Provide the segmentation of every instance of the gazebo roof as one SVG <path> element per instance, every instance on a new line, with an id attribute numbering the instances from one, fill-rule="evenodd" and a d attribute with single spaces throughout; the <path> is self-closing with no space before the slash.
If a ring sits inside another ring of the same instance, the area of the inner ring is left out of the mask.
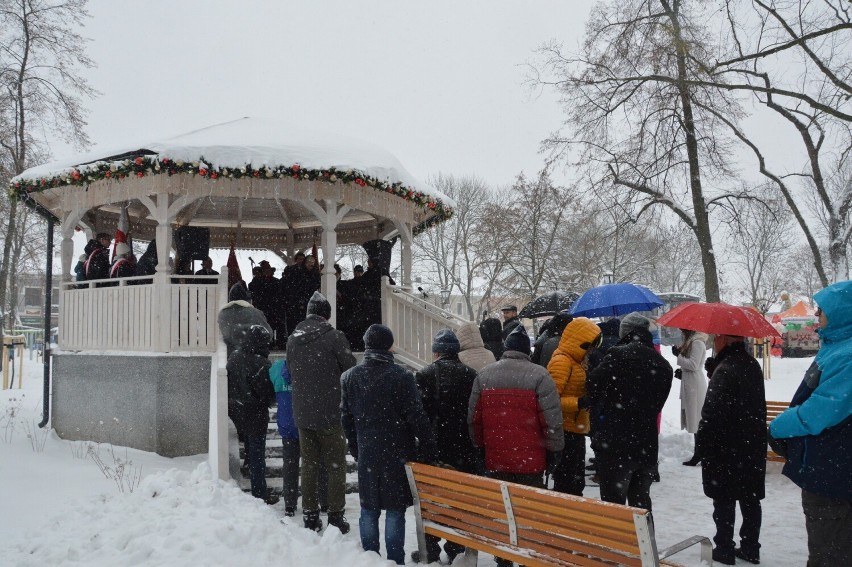
<path id="1" fill-rule="evenodd" d="M 405 222 L 417 230 L 450 217 L 454 202 L 438 191 L 416 180 L 391 153 L 373 144 L 344 136 L 301 128 L 285 122 L 255 118 L 244 118 L 201 129 L 168 139 L 95 152 L 31 168 L 10 181 L 10 196 L 36 203 L 59 218 L 63 212 L 83 207 L 91 210 L 89 221 L 108 226 L 117 215 L 118 205 L 128 201 L 136 221 L 144 226 L 147 214 L 140 200 L 159 194 L 191 197 L 196 201 L 177 223 L 232 230 L 237 223 L 248 232 L 282 228 L 312 232 L 317 226 L 310 201 L 319 202 L 330 198 L 349 208 L 339 228 L 362 230 L 389 220 Z M 374 230 L 378 236 L 390 230 Z M 353 233 L 353 242 L 361 238 Z"/>

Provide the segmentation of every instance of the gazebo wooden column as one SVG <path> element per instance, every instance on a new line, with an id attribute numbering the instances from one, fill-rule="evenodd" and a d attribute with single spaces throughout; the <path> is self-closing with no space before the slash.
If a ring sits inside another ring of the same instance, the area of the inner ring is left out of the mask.
<path id="1" fill-rule="evenodd" d="M 336 255 L 337 239 L 336 228 L 351 207 L 345 205 L 338 207 L 338 201 L 334 199 L 323 199 L 323 206 L 315 201 L 301 201 L 315 215 L 320 222 L 322 227 L 321 243 L 323 251 L 324 268 L 322 274 L 321 290 L 331 305 L 331 317 L 329 321 L 331 325 L 336 327 L 336 304 L 337 282 L 334 267 L 334 260 Z"/>

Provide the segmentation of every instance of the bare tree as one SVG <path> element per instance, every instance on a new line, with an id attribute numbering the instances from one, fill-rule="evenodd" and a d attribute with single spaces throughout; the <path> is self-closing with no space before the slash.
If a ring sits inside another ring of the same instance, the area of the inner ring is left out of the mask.
<path id="1" fill-rule="evenodd" d="M 474 304 L 474 296 L 479 295 L 489 296 L 505 263 L 505 258 L 491 228 L 486 223 L 485 212 L 492 199 L 491 189 L 481 179 L 469 176 L 458 177 L 451 175 L 440 174 L 430 180 L 431 184 L 456 202 L 454 216 L 446 222 L 420 234 L 415 240 L 415 258 L 421 266 L 425 266 L 426 280 L 441 289 L 454 290 L 465 299 L 468 317 L 473 319 L 481 306 Z"/>
<path id="2" fill-rule="evenodd" d="M 97 94 L 80 75 L 81 69 L 92 67 L 93 63 L 85 53 L 85 39 L 78 33 L 88 15 L 85 0 L 0 0 L 0 146 L 3 152 L 3 162 L 14 176 L 47 157 L 49 153 L 46 136 L 59 136 L 79 148 L 89 144 L 84 129 L 86 124 L 83 100 Z M 17 200 L 9 204 L 0 276 L 0 306 L 6 303 L 9 278 L 16 275 L 11 269 L 11 259 L 19 225 Z M 0 317 L 0 328 L 4 322 Z"/>
<path id="3" fill-rule="evenodd" d="M 750 191 L 761 196 L 761 200 L 742 203 L 736 208 L 728 210 L 727 221 L 730 236 L 727 240 L 726 254 L 735 270 L 733 275 L 747 295 L 749 303 L 765 315 L 783 291 L 792 288 L 793 282 L 789 253 L 793 244 L 792 230 L 793 226 L 791 213 L 784 203 L 781 194 L 772 186 L 763 186 Z"/>
<path id="4" fill-rule="evenodd" d="M 637 206 L 637 217 L 658 206 L 668 208 L 693 233 L 701 253 L 706 299 L 717 302 L 720 291 L 709 213 L 713 205 L 720 200 L 740 196 L 715 183 L 707 189 L 705 179 L 720 180 L 727 172 L 729 140 L 719 133 L 717 117 L 703 109 L 707 105 L 736 120 L 743 113 L 725 83 L 708 81 L 704 61 L 718 51 L 714 37 L 705 25 L 715 8 L 705 3 L 676 0 L 617 0 L 601 4 L 591 13 L 581 53 L 569 56 L 556 42 L 541 48 L 545 62 L 532 79 L 538 85 L 555 85 L 562 94 L 570 136 L 554 135 L 544 142 L 556 156 L 570 160 L 573 148 L 579 148 L 579 163 L 586 164 L 600 191 L 613 185 L 629 192 Z"/>

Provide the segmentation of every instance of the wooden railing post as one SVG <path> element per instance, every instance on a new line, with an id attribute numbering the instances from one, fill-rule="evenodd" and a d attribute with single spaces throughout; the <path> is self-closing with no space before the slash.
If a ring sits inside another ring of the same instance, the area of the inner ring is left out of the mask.
<path id="1" fill-rule="evenodd" d="M 228 440 L 227 391 L 226 348 L 217 324 L 217 330 L 215 334 L 216 349 L 211 356 L 208 460 L 213 476 L 222 480 L 230 479 L 229 469 Z M 220 308 L 227 303 L 228 289 L 228 269 L 224 265 L 221 270 L 217 287 Z"/>

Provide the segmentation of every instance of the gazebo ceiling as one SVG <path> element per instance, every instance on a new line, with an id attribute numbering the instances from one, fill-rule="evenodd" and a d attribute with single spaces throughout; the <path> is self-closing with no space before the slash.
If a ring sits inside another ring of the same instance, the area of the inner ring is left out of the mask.
<path id="1" fill-rule="evenodd" d="M 149 221 L 151 197 L 166 195 L 175 206 L 185 204 L 175 218 L 175 225 L 210 226 L 212 241 L 225 235 L 290 231 L 293 241 L 315 233 L 321 223 L 315 213 L 318 204 L 336 203 L 342 215 L 337 231 L 343 244 L 348 230 L 355 239 L 366 231 L 374 238 L 393 231 L 393 223 L 403 223 L 417 230 L 450 217 L 454 203 L 443 194 L 415 180 L 390 153 L 371 144 L 349 138 L 302 129 L 286 123 L 246 117 L 161 141 L 126 147 L 115 152 L 91 154 L 29 169 L 11 181 L 9 194 L 41 207 L 59 218 L 73 211 L 87 211 L 80 221 L 102 231 L 116 220 L 121 205 L 129 203 L 129 215 L 141 234 L 153 223 Z"/>

